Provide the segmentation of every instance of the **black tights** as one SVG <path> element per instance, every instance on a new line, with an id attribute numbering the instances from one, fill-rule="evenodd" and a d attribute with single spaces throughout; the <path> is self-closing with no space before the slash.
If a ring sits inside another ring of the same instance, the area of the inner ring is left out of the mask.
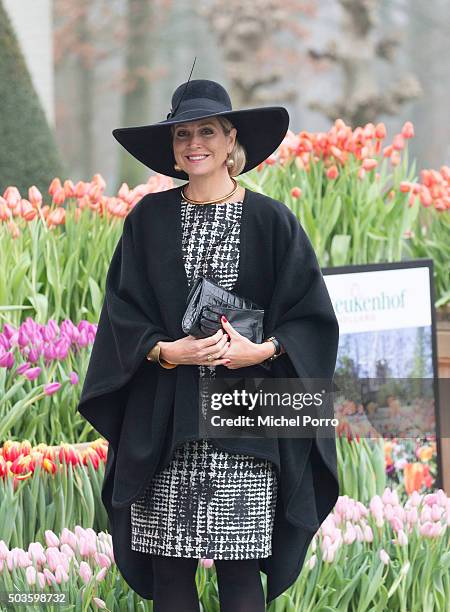
<path id="1" fill-rule="evenodd" d="M 198 594 L 195 582 L 198 559 L 190 558 L 182 558 L 154 555 L 152 559 L 154 578 L 153 608 L 155 612 L 200 612 Z M 215 560 L 219 593 L 221 612 L 265 612 L 266 608 L 263 589 L 259 571 L 258 559 L 246 560 Z"/>

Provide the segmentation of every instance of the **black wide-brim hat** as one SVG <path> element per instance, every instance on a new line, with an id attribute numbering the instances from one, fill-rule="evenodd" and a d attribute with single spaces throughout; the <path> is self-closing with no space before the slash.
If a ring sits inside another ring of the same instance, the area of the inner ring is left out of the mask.
<path id="1" fill-rule="evenodd" d="M 175 89 L 172 98 L 172 107 L 166 119 L 155 124 L 114 129 L 112 133 L 118 142 L 133 156 L 155 172 L 176 178 L 187 180 L 189 174 L 174 169 L 175 159 L 173 153 L 171 125 L 214 116 L 225 116 L 237 130 L 236 138 L 246 151 L 246 163 L 241 173 L 242 174 L 254 168 L 267 159 L 283 141 L 289 126 L 289 115 L 287 109 L 281 106 L 260 107 L 237 110 L 232 110 L 231 100 L 225 88 L 217 82 L 205 79 L 189 80 Z"/>

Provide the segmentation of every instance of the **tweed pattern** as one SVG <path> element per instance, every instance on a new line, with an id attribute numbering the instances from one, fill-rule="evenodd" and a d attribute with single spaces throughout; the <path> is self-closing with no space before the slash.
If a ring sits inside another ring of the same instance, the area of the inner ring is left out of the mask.
<path id="1" fill-rule="evenodd" d="M 167 556 L 226 559 L 244 559 L 269 557 L 272 553 L 272 534 L 278 486 L 275 468 L 271 461 L 242 454 L 233 454 L 217 447 L 207 438 L 183 443 L 176 447 L 170 465 L 156 474 L 143 494 L 131 506 L 131 548 L 136 551 Z M 240 224 L 243 201 L 221 204 L 197 205 L 181 200 L 181 209 L 183 259 L 189 287 L 200 274 L 210 278 L 228 290 L 232 290 L 238 278 L 239 265 Z M 199 377 L 214 379 L 216 367 L 199 365 Z"/>

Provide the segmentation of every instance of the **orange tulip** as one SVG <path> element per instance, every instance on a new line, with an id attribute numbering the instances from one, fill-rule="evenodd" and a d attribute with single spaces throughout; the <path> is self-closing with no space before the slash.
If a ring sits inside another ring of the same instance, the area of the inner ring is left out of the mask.
<path id="1" fill-rule="evenodd" d="M 413 463 L 409 463 L 405 464 L 404 469 L 404 481 L 406 493 L 409 495 L 414 491 L 420 491 L 420 490 L 424 483 L 424 466 L 418 462 Z"/>
<path id="2" fill-rule="evenodd" d="M 12 220 L 11 220 L 7 222 L 7 227 L 13 239 L 17 239 L 20 235 L 20 230 L 16 223 Z"/>
<path id="3" fill-rule="evenodd" d="M 105 189 L 106 185 L 106 183 L 104 179 L 100 173 L 97 173 L 93 175 L 92 182 L 96 184 L 103 190 Z"/>
<path id="4" fill-rule="evenodd" d="M 338 169 L 336 165 L 332 165 L 327 171 L 326 174 L 327 178 L 333 180 L 337 178 L 339 174 L 339 173 Z"/>
<path id="5" fill-rule="evenodd" d="M 394 136 L 394 137 L 392 145 L 394 149 L 398 151 L 402 150 L 405 146 L 404 138 L 402 134 L 398 134 Z"/>
<path id="6" fill-rule="evenodd" d="M 33 185 L 29 188 L 28 193 L 28 197 L 30 201 L 33 205 L 37 207 L 41 205 L 42 203 L 42 197 L 41 193 L 37 187 Z"/>
<path id="7" fill-rule="evenodd" d="M 60 189 L 56 190 L 53 194 L 52 199 L 53 197 L 53 203 L 57 205 L 62 205 L 64 202 L 66 198 L 65 190 L 61 187 Z"/>
<path id="8" fill-rule="evenodd" d="M 19 190 L 14 186 L 11 186 L 7 187 L 3 195 L 3 197 L 6 201 L 8 205 L 10 208 L 14 208 L 20 202 L 21 198 Z"/>
<path id="9" fill-rule="evenodd" d="M 393 151 L 393 152 L 390 157 L 390 161 L 393 166 L 396 166 L 400 164 L 401 160 L 400 156 L 398 152 L 399 151 Z"/>
<path id="10" fill-rule="evenodd" d="M 6 221 L 11 218 L 11 211 L 7 204 L 6 200 L 4 198 L 0 196 L 0 220 L 2 221 Z"/>
<path id="11" fill-rule="evenodd" d="M 378 163 L 376 159 L 367 158 L 363 160 L 362 167 L 365 169 L 363 170 L 369 171 L 377 167 Z"/>
<path id="12" fill-rule="evenodd" d="M 401 181 L 399 186 L 400 192 L 404 193 L 408 193 L 411 189 L 411 183 L 410 183 L 407 181 Z"/>
<path id="13" fill-rule="evenodd" d="M 61 182 L 59 178 L 54 178 L 51 182 L 49 187 L 48 192 L 52 197 L 54 193 L 62 188 Z"/>
<path id="14" fill-rule="evenodd" d="M 408 139 L 414 137 L 414 127 L 411 121 L 406 121 L 403 126 L 401 132 L 403 138 Z"/>
<path id="15" fill-rule="evenodd" d="M 381 122 L 376 125 L 375 132 L 375 137 L 379 140 L 383 140 L 386 136 L 386 129 L 385 124 Z"/>
<path id="16" fill-rule="evenodd" d="M 75 197 L 75 187 L 72 181 L 73 180 L 65 180 L 64 182 L 64 186 L 63 186 L 66 198 L 71 198 Z"/>
<path id="17" fill-rule="evenodd" d="M 30 221 L 35 218 L 38 213 L 37 212 L 37 211 L 29 201 L 25 199 L 22 199 L 21 204 L 22 212 L 21 216 L 27 221 Z"/>

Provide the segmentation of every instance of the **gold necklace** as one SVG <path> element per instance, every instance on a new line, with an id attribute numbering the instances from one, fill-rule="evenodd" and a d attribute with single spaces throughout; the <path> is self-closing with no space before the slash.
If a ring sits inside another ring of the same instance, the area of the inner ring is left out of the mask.
<path id="1" fill-rule="evenodd" d="M 239 186 L 236 180 L 230 177 L 234 184 L 234 188 L 231 192 L 224 196 L 219 198 L 207 201 L 198 201 L 188 198 L 185 194 L 184 189 L 185 185 L 181 190 L 182 197 L 188 202 L 194 204 L 199 204 L 199 205 L 216 203 L 221 201 L 234 195 L 234 194 L 238 190 Z"/>

